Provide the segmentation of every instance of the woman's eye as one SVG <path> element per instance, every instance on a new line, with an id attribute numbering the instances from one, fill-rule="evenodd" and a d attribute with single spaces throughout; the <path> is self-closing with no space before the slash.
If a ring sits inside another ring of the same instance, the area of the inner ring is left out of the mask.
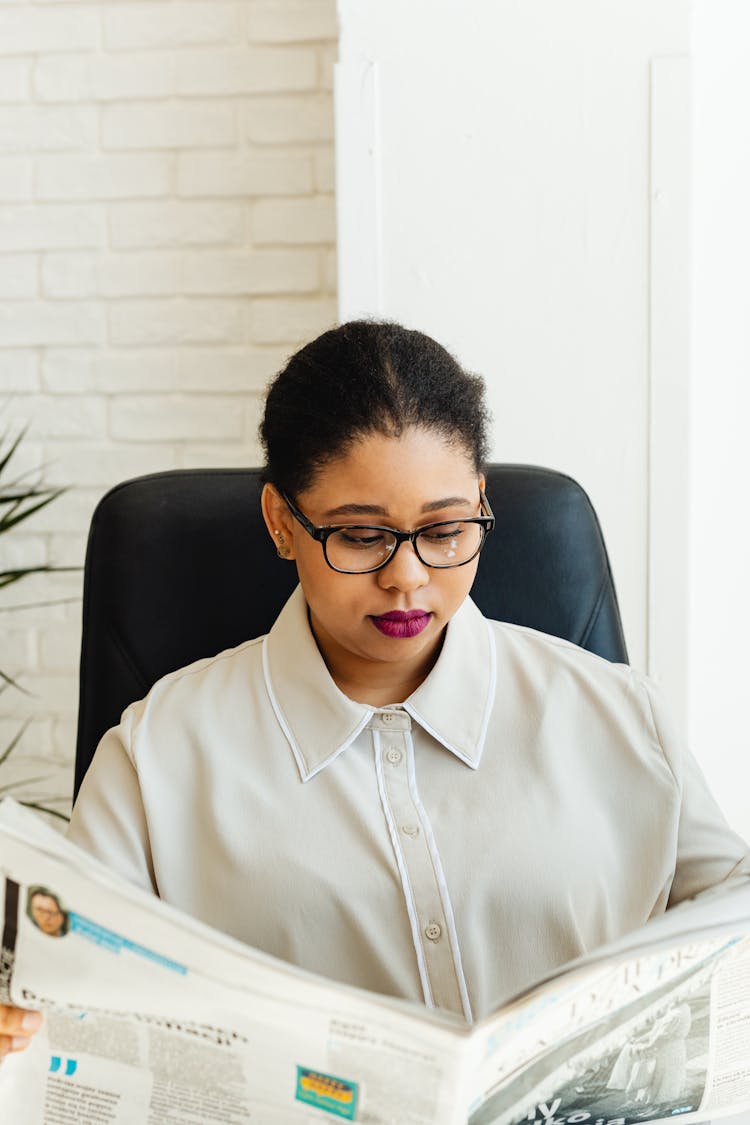
<path id="1" fill-rule="evenodd" d="M 352 530 L 339 532 L 340 539 L 345 546 L 360 549 L 371 548 L 382 544 L 383 540 L 383 533 L 367 533 L 363 531 Z"/>
<path id="2" fill-rule="evenodd" d="M 427 540 L 434 543 L 439 543 L 460 537 L 464 532 L 460 525 L 453 525 L 455 526 L 437 528 L 423 533 L 423 537 Z"/>

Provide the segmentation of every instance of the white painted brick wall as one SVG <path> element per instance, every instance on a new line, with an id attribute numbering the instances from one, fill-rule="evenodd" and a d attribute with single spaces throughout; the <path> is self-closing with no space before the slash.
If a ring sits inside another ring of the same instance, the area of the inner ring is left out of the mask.
<path id="1" fill-rule="evenodd" d="M 6 56 L 0 69 L 0 102 L 24 102 L 29 96 L 32 63 L 27 59 L 12 59 Z"/>
<path id="2" fill-rule="evenodd" d="M 153 247 L 202 245 L 225 246 L 239 246 L 245 242 L 246 207 L 243 203 L 210 201 L 188 202 L 170 200 L 154 204 L 130 203 L 109 207 L 110 245 L 116 248 L 139 249 Z"/>
<path id="3" fill-rule="evenodd" d="M 286 199 L 258 201 L 252 209 L 252 235 L 257 245 L 285 243 L 299 244 L 314 243 L 330 245 L 335 237 L 335 214 L 334 199 L 332 195 L 309 199 Z"/>
<path id="4" fill-rule="evenodd" d="M 44 251 L 50 249 L 103 246 L 105 236 L 105 216 L 104 211 L 92 205 L 50 206 L 25 205 L 16 207 L 4 206 L 0 211 L 0 254 L 22 250 Z M 6 342 L 0 338 L 0 347 Z"/>
<path id="5" fill-rule="evenodd" d="M 38 100 L 47 102 L 102 101 L 124 99 L 165 98 L 171 95 L 174 83 L 174 58 L 171 54 L 151 52 L 120 55 L 104 54 L 85 56 L 50 55 L 39 59 L 34 67 L 32 78 L 33 92 Z"/>
<path id="6" fill-rule="evenodd" d="M 63 305 L 54 303 L 28 301 L 20 303 L 5 303 L 0 309 L 0 337 L 6 346 L 15 347 L 22 346 L 41 347 L 53 344 L 76 344 L 81 343 L 104 344 L 106 339 L 106 311 L 99 304 L 81 303 Z"/>
<path id="7" fill-rule="evenodd" d="M 121 479 L 162 469 L 258 463 L 257 432 L 262 389 L 296 346 L 336 320 L 332 79 L 336 42 L 335 0 L 52 0 L 0 0 L 0 430 L 30 425 L 15 469 L 43 469 L 47 483 L 70 487 L 54 504 L 0 542 L 1 566 L 38 565 L 81 567 L 91 513 L 102 494 Z M 6 771 L 51 772 L 50 786 L 69 786 L 75 733 L 81 578 L 78 570 L 33 577 L 5 591 L 0 606 L 27 606 L 4 615 L 0 667 L 19 677 L 33 695 L 5 692 L 0 699 L 0 752 L 26 715 L 34 719 Z"/>
<path id="8" fill-rule="evenodd" d="M 246 107 L 244 113 L 244 126 L 247 140 L 261 144 L 287 144 L 295 142 L 333 141 L 333 122 L 330 112 L 329 97 L 325 95 L 253 99 Z"/>
<path id="9" fill-rule="evenodd" d="M 198 147 L 220 147 L 233 146 L 236 138 L 236 107 L 231 104 L 192 100 L 188 103 L 157 105 L 141 103 L 134 105 L 108 105 L 102 111 L 102 136 L 104 147 L 110 149 L 180 149 Z"/>
<path id="10" fill-rule="evenodd" d="M 38 269 L 36 257 L 32 255 L 5 255 L 0 262 L 0 299 L 32 299 L 38 294 Z"/>
<path id="11" fill-rule="evenodd" d="M 98 116 L 96 107 L 85 105 L 55 107 L 26 104 L 0 108 L 0 152 L 52 151 L 90 149 L 96 147 L 98 142 Z M 0 47 L 4 44 L 0 32 Z"/>
<path id="12" fill-rule="evenodd" d="M 11 5 L 4 5 L 0 12 L 0 42 L 3 54 L 54 52 L 71 51 L 96 48 L 101 40 L 101 20 L 95 4 L 88 5 L 59 3 L 47 8 L 17 0 Z"/>
<path id="13" fill-rule="evenodd" d="M 163 197 L 170 194 L 174 171 L 174 156 L 161 153 L 144 155 L 48 156 L 35 160 L 35 196 L 37 201 L 76 200 L 100 200 Z"/>
<path id="14" fill-rule="evenodd" d="M 112 303 L 109 309 L 110 341 L 116 346 L 132 346 L 202 344 L 239 344 L 243 337 L 242 315 L 243 303 L 239 301 L 170 299 L 145 301 L 139 300 Z"/>
<path id="15" fill-rule="evenodd" d="M 218 0 L 205 0 L 201 3 L 187 2 L 118 3 L 113 0 L 104 0 L 95 6 L 100 10 L 103 20 L 104 46 L 112 51 L 134 48 L 177 47 L 197 43 L 205 47 L 239 42 L 241 36 L 241 29 L 246 14 L 245 9 L 253 3 L 223 3 Z"/>
<path id="16" fill-rule="evenodd" d="M 318 253 L 309 250 L 260 249 L 236 254 L 198 253 L 184 255 L 181 264 L 183 290 L 190 294 L 255 294 L 316 292 L 320 286 L 320 262 Z"/>
<path id="17" fill-rule="evenodd" d="M 276 0 L 257 0 L 248 7 L 248 31 L 250 39 L 256 42 L 277 43 L 337 38 L 334 7 L 325 0 L 287 0 L 281 3 Z"/>
<path id="18" fill-rule="evenodd" d="M 209 154 L 180 154 L 177 175 L 177 191 L 180 196 L 190 197 L 201 196 L 221 197 L 228 196 L 303 195 L 314 191 L 314 160 L 332 164 L 329 149 L 324 152 L 315 152 L 312 161 L 309 155 L 269 156 L 255 152 L 251 155 L 226 154 L 213 152 Z M 24 181 L 20 180 L 22 186 L 16 190 L 23 190 Z"/>
<path id="19" fill-rule="evenodd" d="M 33 173 L 33 165 L 31 159 L 11 158 L 0 158 L 0 202 L 10 201 L 29 200 L 32 195 Z"/>
<path id="20" fill-rule="evenodd" d="M 8 349 L 4 349 L 1 356 L 2 362 L 2 386 L 6 394 L 25 393 L 34 393 L 40 389 L 39 365 L 37 355 L 29 349 L 15 351 Z M 12 270 L 13 257 L 5 257 L 2 264 Z M 32 444 L 29 440 L 22 452 L 28 451 Z M 29 259 L 35 262 L 36 258 Z"/>
<path id="21" fill-rule="evenodd" d="M 317 84 L 317 61 L 315 53 L 309 49 L 268 48 L 262 49 L 244 49 L 207 54 L 203 52 L 185 52 L 177 59 L 176 90 L 179 95 L 249 95 L 277 91 L 301 90 L 313 93 Z"/>

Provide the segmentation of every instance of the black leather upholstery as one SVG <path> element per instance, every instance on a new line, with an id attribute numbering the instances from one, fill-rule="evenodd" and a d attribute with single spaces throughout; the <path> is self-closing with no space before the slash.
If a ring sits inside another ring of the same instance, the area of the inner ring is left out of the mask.
<path id="1" fill-rule="evenodd" d="M 153 683 L 167 672 L 266 632 L 296 583 L 294 565 L 278 560 L 260 515 L 258 470 L 176 470 L 137 478 L 115 487 L 101 500 L 92 519 L 85 569 L 79 717 L 75 782 L 76 794 L 101 734 L 118 720 L 125 705 L 145 695 Z M 484 547 L 472 595 L 486 616 L 526 625 L 563 637 L 612 661 L 628 660 L 610 568 L 597 517 L 585 493 L 572 478 L 546 469 L 517 465 L 494 465 L 488 470 L 487 493 L 498 523 Z"/>

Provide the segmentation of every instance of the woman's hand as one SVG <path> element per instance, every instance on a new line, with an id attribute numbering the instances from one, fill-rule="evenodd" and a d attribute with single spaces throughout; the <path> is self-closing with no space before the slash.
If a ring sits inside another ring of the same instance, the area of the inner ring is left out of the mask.
<path id="1" fill-rule="evenodd" d="M 9 1053 L 25 1049 L 29 1044 L 34 1033 L 41 1027 L 43 1018 L 40 1012 L 27 1010 L 15 1007 L 0 1005 L 0 1061 Z"/>

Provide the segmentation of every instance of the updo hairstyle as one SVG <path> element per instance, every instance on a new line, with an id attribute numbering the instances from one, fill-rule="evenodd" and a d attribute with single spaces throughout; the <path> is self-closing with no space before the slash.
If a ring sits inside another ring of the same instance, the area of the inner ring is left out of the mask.
<path id="1" fill-rule="evenodd" d="M 317 472 L 325 465 L 347 454 L 356 441 L 372 433 L 397 438 L 410 426 L 438 432 L 449 444 L 463 449 L 479 473 L 488 455 L 489 414 L 485 404 L 483 379 L 464 371 L 451 354 L 431 337 L 391 322 L 361 320 L 349 322 L 326 332 L 299 350 L 270 384 L 259 432 L 266 457 L 263 479 L 294 499 L 312 485 Z"/>

